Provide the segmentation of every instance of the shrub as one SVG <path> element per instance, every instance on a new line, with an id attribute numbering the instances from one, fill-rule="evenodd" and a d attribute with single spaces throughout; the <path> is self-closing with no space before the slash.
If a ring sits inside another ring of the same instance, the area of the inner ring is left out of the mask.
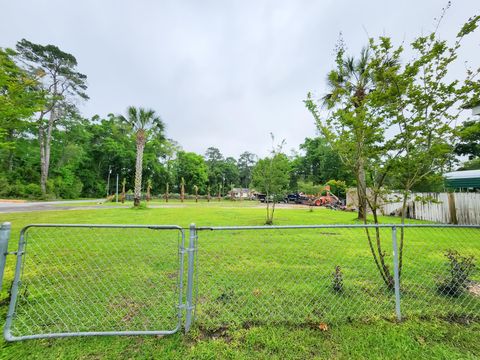
<path id="1" fill-rule="evenodd" d="M 25 194 L 30 198 L 35 198 L 37 199 L 42 197 L 42 193 L 41 188 L 39 184 L 31 183 L 25 186 Z"/>
<path id="2" fill-rule="evenodd" d="M 337 265 L 335 268 L 334 273 L 332 273 L 333 278 L 332 281 L 332 286 L 334 291 L 338 293 L 342 293 L 343 291 L 343 274 L 341 270 L 341 267 Z"/>
<path id="3" fill-rule="evenodd" d="M 321 185 L 313 185 L 313 184 L 309 182 L 305 182 L 299 181 L 298 184 L 298 191 L 303 193 L 311 195 L 315 195 L 320 194 L 320 193 L 323 189 L 323 186 Z"/>
<path id="4" fill-rule="evenodd" d="M 25 197 L 25 185 L 20 182 L 18 180 L 14 182 L 16 183 L 11 184 L 8 188 L 8 193 L 6 194 L 8 197 L 17 198 L 21 198 Z"/>
<path id="5" fill-rule="evenodd" d="M 0 177 L 0 197 L 6 197 L 10 196 L 10 187 L 9 182 L 6 178 L 2 177 Z"/>
<path id="6" fill-rule="evenodd" d="M 449 275 L 438 285 L 438 290 L 441 294 L 454 297 L 457 297 L 463 293 L 471 282 L 470 277 L 475 271 L 474 257 L 469 255 L 469 257 L 460 255 L 456 250 L 446 250 L 445 256 L 448 260 L 447 264 L 449 271 Z"/>

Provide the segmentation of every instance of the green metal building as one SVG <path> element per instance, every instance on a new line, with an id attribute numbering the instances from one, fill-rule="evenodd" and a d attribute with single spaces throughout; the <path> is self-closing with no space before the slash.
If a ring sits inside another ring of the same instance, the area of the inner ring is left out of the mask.
<path id="1" fill-rule="evenodd" d="M 445 182 L 445 186 L 447 189 L 451 189 L 455 191 L 480 191 L 480 170 L 466 170 L 464 171 L 457 171 L 451 172 L 444 174 Z"/>

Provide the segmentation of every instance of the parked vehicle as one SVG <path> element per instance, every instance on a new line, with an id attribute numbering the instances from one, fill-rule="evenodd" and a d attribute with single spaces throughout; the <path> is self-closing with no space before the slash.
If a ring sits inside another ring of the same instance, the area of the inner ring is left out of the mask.
<path id="1" fill-rule="evenodd" d="M 256 194 L 257 201 L 258 199 L 261 203 L 265 203 L 266 199 L 266 194 Z"/>

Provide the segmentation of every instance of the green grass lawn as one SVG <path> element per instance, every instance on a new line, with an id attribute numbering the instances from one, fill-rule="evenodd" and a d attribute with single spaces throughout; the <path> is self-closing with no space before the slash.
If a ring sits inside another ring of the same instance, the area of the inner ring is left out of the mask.
<path id="1" fill-rule="evenodd" d="M 406 320 L 396 324 L 392 293 L 383 285 L 370 255 L 363 229 L 341 229 L 262 231 L 199 231 L 197 262 L 198 276 L 197 319 L 192 332 L 161 337 L 91 337 L 26 341 L 13 343 L 1 342 L 0 358 L 76 359 L 171 358 L 299 358 L 479 358 L 480 354 L 480 299 L 467 293 L 455 299 L 439 295 L 435 290 L 436 284 L 446 271 L 444 252 L 449 247 L 480 258 L 479 230 L 411 229 L 405 234 L 404 272 L 402 279 L 402 310 Z M 29 233 L 19 303 L 13 329 L 19 335 L 32 333 L 61 331 L 172 329 L 176 323 L 178 243 L 181 239 L 176 231 L 133 230 L 49 229 L 33 228 Z M 167 207 L 139 210 L 106 206 L 93 210 L 55 211 L 1 214 L 0 221 L 12 221 L 11 250 L 15 250 L 20 229 L 28 223 L 174 224 L 186 227 L 193 221 L 197 226 L 244 225 L 263 225 L 265 211 L 252 202 L 173 203 Z M 276 224 L 356 224 L 355 214 L 316 208 L 312 213 L 307 209 L 277 209 Z M 1 296 L 0 315 L 5 318 L 7 307 L 7 290 L 13 277 L 14 258 L 10 255 L 7 266 L 6 281 Z M 336 265 L 341 266 L 343 291 L 339 294 L 332 289 L 332 274 Z M 387 253 L 391 253 L 390 229 L 381 231 Z M 383 223 L 398 223 L 398 218 L 382 218 Z M 328 331 L 319 330 L 320 323 L 328 324 Z M 480 281 L 477 271 L 474 280 Z"/>

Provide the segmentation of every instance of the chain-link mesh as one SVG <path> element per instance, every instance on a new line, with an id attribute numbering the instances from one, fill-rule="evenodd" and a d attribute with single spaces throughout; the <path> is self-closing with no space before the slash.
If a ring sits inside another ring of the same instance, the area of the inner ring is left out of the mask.
<path id="1" fill-rule="evenodd" d="M 195 318 L 197 326 L 208 331 L 226 327 L 246 327 L 257 324 L 281 324 L 314 327 L 356 321 L 368 322 L 382 319 L 394 320 L 397 316 L 394 286 L 394 245 L 392 227 L 339 226 L 230 228 L 190 229 L 193 241 L 186 250 L 182 229 L 161 229 L 157 227 L 120 227 L 51 226 L 31 227 L 25 233 L 25 247 L 20 246 L 21 266 L 18 274 L 7 326 L 14 338 L 29 338 L 33 335 L 137 332 L 160 331 L 174 332 L 181 326 L 181 311 L 186 307 L 189 328 L 189 293 L 188 278 L 195 279 Z M 401 312 L 403 318 L 438 318 L 463 322 L 480 321 L 480 227 L 416 226 L 396 227 L 395 235 L 399 259 Z"/>
<path id="2" fill-rule="evenodd" d="M 253 324 L 286 324 L 316 326 L 323 323 L 330 324 L 354 321 L 370 322 L 381 318 L 392 320 L 396 318 L 395 305 L 392 227 L 378 228 L 378 237 L 375 228 L 339 227 L 300 229 L 273 228 L 269 229 L 226 229 L 199 231 L 197 260 L 198 290 L 195 316 L 197 325 L 208 330 L 224 327 L 247 327 Z M 398 247 L 404 254 L 401 273 L 401 308 L 406 316 L 467 316 L 471 319 L 475 319 L 480 310 L 479 277 L 477 272 L 471 271 L 459 296 L 452 296 L 439 290 L 443 283 L 451 282 L 451 262 L 445 255 L 449 248 L 466 258 L 473 257 L 478 267 L 480 260 L 480 228 L 405 228 L 404 239 L 402 244 L 402 230 L 397 228 Z M 382 277 L 380 269 L 389 274 L 387 281 Z M 373 258 L 372 248 L 377 255 L 378 266 Z M 383 257 L 378 256 L 379 245 Z"/>
<path id="3" fill-rule="evenodd" d="M 478 321 L 480 317 L 480 228 L 428 227 L 408 227 L 404 229 L 403 261 L 401 269 L 401 303 L 402 313 L 406 318 L 418 316 L 425 318 L 439 317 L 447 320 Z M 402 236 L 402 229 L 398 229 L 397 236 L 400 247 Z"/>
<path id="4" fill-rule="evenodd" d="M 222 326 L 246 326 L 253 323 L 316 324 L 323 322 L 336 322 L 357 319 L 373 319 L 381 317 L 392 317 L 394 298 L 380 277 L 369 248 L 365 228 L 339 228 L 322 229 L 279 229 L 200 232 L 198 243 L 198 296 L 196 310 L 196 320 L 199 326 L 208 328 Z M 387 260 L 391 262 L 392 247 L 391 229 L 380 229 Z"/>
<path id="5" fill-rule="evenodd" d="M 172 330 L 179 326 L 179 247 L 183 238 L 179 230 L 144 228 L 124 228 L 120 226 L 115 228 L 81 227 L 30 227 L 24 235 L 25 244 L 17 299 L 11 325 L 11 336 L 18 337 L 40 334 L 95 332 L 110 332 Z"/>

